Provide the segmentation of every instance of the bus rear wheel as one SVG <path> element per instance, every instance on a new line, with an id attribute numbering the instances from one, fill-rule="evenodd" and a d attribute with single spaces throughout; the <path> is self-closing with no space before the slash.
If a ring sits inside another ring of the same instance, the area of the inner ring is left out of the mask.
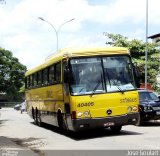
<path id="1" fill-rule="evenodd" d="M 37 109 L 32 108 L 32 117 L 34 121 L 34 124 L 38 125 L 37 124 Z"/>
<path id="2" fill-rule="evenodd" d="M 59 112 L 58 110 L 58 117 L 57 115 L 58 125 L 60 129 L 60 131 L 66 131 L 66 125 L 64 120 L 63 115 L 60 110 Z"/>
<path id="3" fill-rule="evenodd" d="M 42 125 L 41 115 L 40 111 L 37 110 L 36 120 L 36 124 L 41 127 Z"/>
<path id="4" fill-rule="evenodd" d="M 114 126 L 110 127 L 111 131 L 114 133 L 119 133 L 121 131 L 122 127 L 123 126 Z"/>
<path id="5" fill-rule="evenodd" d="M 32 117 L 34 121 L 35 119 L 35 112 L 33 108 L 32 109 Z"/>

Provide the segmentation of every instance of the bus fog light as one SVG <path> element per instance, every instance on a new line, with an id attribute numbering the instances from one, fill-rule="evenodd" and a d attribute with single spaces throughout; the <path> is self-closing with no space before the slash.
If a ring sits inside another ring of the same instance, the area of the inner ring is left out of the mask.
<path id="1" fill-rule="evenodd" d="M 129 106 L 128 108 L 128 112 L 131 112 L 132 111 L 132 107 Z"/>
<path id="2" fill-rule="evenodd" d="M 137 111 L 138 110 L 137 106 L 134 106 L 133 109 L 133 111 Z"/>
<path id="3" fill-rule="evenodd" d="M 82 112 L 78 112 L 77 115 L 79 117 L 80 117 L 84 114 Z"/>
<path id="4" fill-rule="evenodd" d="M 88 117 L 89 116 L 89 112 L 87 111 L 86 111 L 83 113 L 85 117 Z"/>

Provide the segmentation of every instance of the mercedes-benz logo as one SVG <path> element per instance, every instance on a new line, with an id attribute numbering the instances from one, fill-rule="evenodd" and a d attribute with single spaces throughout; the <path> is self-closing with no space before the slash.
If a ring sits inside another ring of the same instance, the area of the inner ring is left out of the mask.
<path id="1" fill-rule="evenodd" d="M 109 109 L 105 112 L 109 115 L 112 114 L 112 110 L 110 109 Z"/>

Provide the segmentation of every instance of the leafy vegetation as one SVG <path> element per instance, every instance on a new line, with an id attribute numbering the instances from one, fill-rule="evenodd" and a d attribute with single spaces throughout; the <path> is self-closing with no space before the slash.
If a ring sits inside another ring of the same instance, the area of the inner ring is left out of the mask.
<path id="1" fill-rule="evenodd" d="M 130 51 L 133 61 L 137 63 L 138 68 L 140 72 L 140 82 L 143 83 L 144 83 L 145 79 L 145 59 L 146 43 L 140 40 L 136 39 L 130 40 L 126 37 L 123 36 L 119 34 L 114 35 L 116 34 L 105 33 L 105 35 L 108 39 L 109 40 L 105 43 L 108 45 L 123 47 L 127 47 Z M 160 88 L 157 87 L 157 84 L 156 77 L 159 71 L 160 65 L 160 50 L 156 48 L 158 45 L 154 43 L 148 43 L 147 45 L 148 53 L 147 68 L 148 74 L 147 80 L 152 86 L 154 90 L 160 93 Z"/>
<path id="2" fill-rule="evenodd" d="M 13 56 L 11 52 L 7 50 L 0 48 L 0 93 L 6 93 L 6 94 L 8 101 L 18 101 L 22 99 L 21 93 L 19 92 L 21 87 L 24 85 L 24 73 L 26 69 L 26 67 L 20 63 L 18 59 L 14 57 Z"/>

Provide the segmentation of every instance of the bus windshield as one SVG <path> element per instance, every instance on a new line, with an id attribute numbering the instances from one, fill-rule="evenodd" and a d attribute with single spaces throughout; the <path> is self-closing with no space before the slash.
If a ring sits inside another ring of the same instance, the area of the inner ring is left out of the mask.
<path id="1" fill-rule="evenodd" d="M 113 92 L 134 90 L 135 86 L 133 78 L 132 67 L 130 59 L 128 56 L 109 56 L 105 57 L 101 57 L 83 58 L 74 58 L 70 60 L 70 69 L 72 74 L 72 78 L 70 82 L 70 91 L 72 95 L 94 94 L 99 93 Z"/>

